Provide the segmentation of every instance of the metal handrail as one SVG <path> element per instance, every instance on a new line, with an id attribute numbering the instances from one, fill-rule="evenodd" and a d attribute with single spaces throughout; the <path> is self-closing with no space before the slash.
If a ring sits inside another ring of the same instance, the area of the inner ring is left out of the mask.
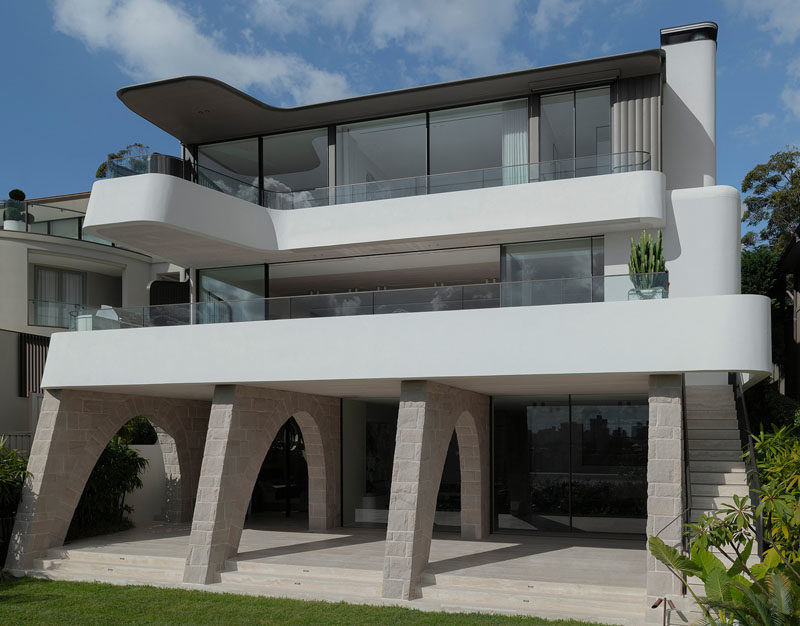
<path id="1" fill-rule="evenodd" d="M 734 390 L 738 428 L 742 446 L 743 456 L 747 471 L 749 491 L 751 505 L 755 511 L 760 499 L 761 487 L 758 471 L 751 427 L 742 384 L 742 376 L 739 372 L 728 375 Z M 753 517 L 756 528 L 756 543 L 758 554 L 762 556 L 764 545 L 764 535 L 763 516 Z"/>

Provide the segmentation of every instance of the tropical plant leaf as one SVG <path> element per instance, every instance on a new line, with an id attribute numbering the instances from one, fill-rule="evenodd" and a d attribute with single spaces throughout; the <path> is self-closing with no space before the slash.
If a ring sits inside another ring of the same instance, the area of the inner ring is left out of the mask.
<path id="1" fill-rule="evenodd" d="M 687 557 L 681 554 L 674 548 L 665 544 L 663 540 L 654 536 L 650 536 L 648 540 L 649 549 L 652 555 L 658 560 L 673 570 L 689 576 L 699 576 L 702 572 L 702 568 Z"/>
<path id="2" fill-rule="evenodd" d="M 721 568 L 712 569 L 704 579 L 705 590 L 707 597 L 716 600 L 729 600 L 731 596 L 728 588 L 731 578 L 723 567 Z"/>

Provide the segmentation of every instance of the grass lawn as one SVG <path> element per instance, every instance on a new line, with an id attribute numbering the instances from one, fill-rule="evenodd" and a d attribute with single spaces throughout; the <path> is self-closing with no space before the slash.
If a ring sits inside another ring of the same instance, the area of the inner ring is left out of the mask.
<path id="1" fill-rule="evenodd" d="M 5 624 L 156 624 L 412 624 L 518 625 L 589 626 L 587 622 L 571 620 L 551 620 L 478 614 L 431 613 L 396 607 L 383 607 L 256 597 L 144 586 L 116 586 L 107 584 L 52 581 L 24 578 L 0 583 L 0 623 Z"/>

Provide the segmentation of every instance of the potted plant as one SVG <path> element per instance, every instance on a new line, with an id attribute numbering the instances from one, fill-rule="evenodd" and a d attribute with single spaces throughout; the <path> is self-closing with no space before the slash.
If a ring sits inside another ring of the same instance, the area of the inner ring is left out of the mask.
<path id="1" fill-rule="evenodd" d="M 628 300 L 657 299 L 666 297 L 668 289 L 668 278 L 663 250 L 661 229 L 658 233 L 657 239 L 654 243 L 653 237 L 643 230 L 638 243 L 631 237 L 631 253 L 628 266 L 633 287 L 628 293 Z"/>
<path id="2" fill-rule="evenodd" d="M 9 193 L 9 200 L 6 201 L 5 206 L 3 226 L 4 230 L 19 231 L 25 231 L 25 206 L 24 204 L 25 196 L 24 192 L 18 189 L 12 189 Z"/>

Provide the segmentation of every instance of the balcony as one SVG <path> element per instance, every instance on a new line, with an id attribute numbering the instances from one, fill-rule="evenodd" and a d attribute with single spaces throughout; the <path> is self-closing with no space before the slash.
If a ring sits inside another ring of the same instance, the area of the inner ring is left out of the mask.
<path id="1" fill-rule="evenodd" d="M 21 202 L 9 201 L 0 203 L 0 215 L 5 216 L 2 222 L 3 230 L 10 232 L 23 232 L 60 237 L 75 240 L 81 240 L 111 246 L 116 245 L 108 241 L 83 232 L 83 224 L 85 216 L 85 212 L 54 204 L 38 202 L 34 200 Z"/>
<path id="2" fill-rule="evenodd" d="M 257 321 L 461 310 L 636 300 L 665 299 L 668 295 L 668 273 L 601 276 L 529 281 L 475 284 L 296 296 L 234 301 L 218 301 L 126 308 L 83 308 L 69 312 L 71 330 L 93 330 L 191 325 Z"/>
<path id="3" fill-rule="evenodd" d="M 170 156 L 156 153 L 110 160 L 107 169 L 109 179 L 148 173 L 161 173 L 196 182 L 202 186 L 270 209 L 287 210 L 420 196 L 458 191 L 481 189 L 538 182 L 651 170 L 649 152 L 635 151 L 630 152 L 589 156 L 526 164 L 447 173 L 302 190 L 282 190 L 265 188 L 218 171 Z"/>
<path id="4" fill-rule="evenodd" d="M 55 328 L 68 329 L 73 325 L 75 317 L 78 313 L 86 308 L 85 305 L 61 302 L 38 300 L 33 299 L 28 301 L 28 325 Z"/>

